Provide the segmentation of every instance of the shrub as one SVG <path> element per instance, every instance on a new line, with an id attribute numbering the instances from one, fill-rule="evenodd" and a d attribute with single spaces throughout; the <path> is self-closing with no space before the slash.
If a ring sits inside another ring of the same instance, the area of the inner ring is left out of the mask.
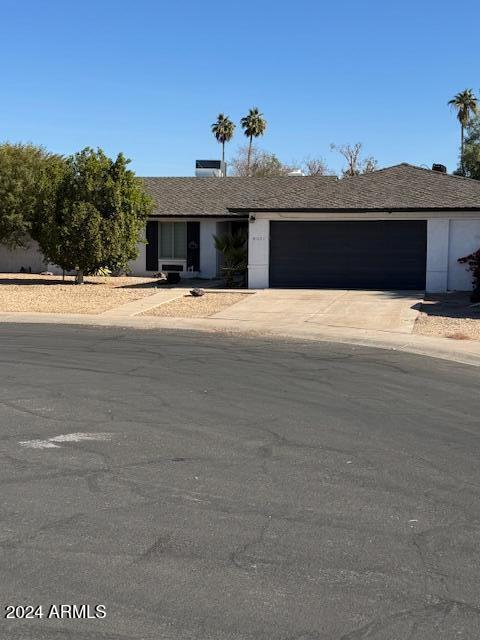
<path id="1" fill-rule="evenodd" d="M 472 301 L 477 302 L 480 300 L 480 248 L 478 250 L 468 255 L 458 259 L 459 263 L 468 265 L 467 269 L 472 273 L 472 282 L 473 288 Z"/>
<path id="2" fill-rule="evenodd" d="M 221 269 L 225 277 L 226 286 L 230 288 L 234 286 L 235 280 L 235 275 L 241 275 L 244 281 L 247 268 L 247 241 L 248 237 L 247 232 L 242 230 L 232 233 L 225 233 L 219 236 L 214 236 L 215 248 L 222 253 L 224 258 L 224 263 Z"/>

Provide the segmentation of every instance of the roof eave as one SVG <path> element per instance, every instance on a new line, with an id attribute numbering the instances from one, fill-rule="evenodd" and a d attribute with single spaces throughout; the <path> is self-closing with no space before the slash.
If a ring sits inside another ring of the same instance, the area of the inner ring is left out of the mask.
<path id="1" fill-rule="evenodd" d="M 200 213 L 202 214 L 194 213 L 193 214 L 187 213 L 164 213 L 154 212 L 149 215 L 150 218 L 194 218 L 198 219 L 211 218 L 217 219 L 218 218 L 223 218 L 227 217 L 230 218 L 234 217 L 247 216 L 247 210 L 243 210 L 240 212 L 234 212 L 229 210 L 223 213 Z"/>
<path id="2" fill-rule="evenodd" d="M 458 211 L 465 212 L 480 212 L 480 205 L 476 207 L 393 207 L 360 208 L 356 207 L 352 208 L 344 207 L 327 208 L 289 207 L 282 208 L 274 207 L 264 207 L 236 208 L 228 209 L 233 213 L 240 213 L 253 212 L 264 213 L 268 212 L 277 213 L 283 212 L 294 213 L 337 213 L 341 212 L 352 213 L 384 213 L 431 212 L 437 211 L 444 212 L 454 212 Z"/>

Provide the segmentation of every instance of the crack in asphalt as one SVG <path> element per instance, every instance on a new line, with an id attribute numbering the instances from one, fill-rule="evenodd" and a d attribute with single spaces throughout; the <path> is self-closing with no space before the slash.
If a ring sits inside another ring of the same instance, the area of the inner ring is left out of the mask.
<path id="1" fill-rule="evenodd" d="M 247 552 L 254 547 L 257 547 L 263 543 L 272 521 L 272 516 L 268 515 L 266 523 L 261 528 L 257 536 L 253 539 L 247 542 L 238 549 L 231 552 L 230 555 L 230 561 L 237 567 L 243 570 L 256 569 L 258 564 L 260 561 L 254 558 L 256 562 L 251 562 L 251 557 L 248 556 Z M 248 562 L 242 562 L 242 559 Z M 244 565 L 248 563 L 248 567 Z M 263 561 L 260 563 L 264 564 Z"/>
<path id="2" fill-rule="evenodd" d="M 392 623 L 400 621 L 412 622 L 413 623 L 425 622 L 434 617 L 439 615 L 445 617 L 457 611 L 464 614 L 472 614 L 476 616 L 480 615 L 480 606 L 467 602 L 450 599 L 432 597 L 416 607 L 401 610 L 386 616 L 380 616 L 367 623 L 361 627 L 345 634 L 340 637 L 339 640 L 361 640 L 372 637 L 377 633 L 385 632 Z M 409 636 L 413 637 L 412 631 Z"/>

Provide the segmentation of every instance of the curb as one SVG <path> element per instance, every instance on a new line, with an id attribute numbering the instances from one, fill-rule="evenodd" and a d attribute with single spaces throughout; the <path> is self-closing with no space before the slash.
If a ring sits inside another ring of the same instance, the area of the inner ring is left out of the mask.
<path id="1" fill-rule="evenodd" d="M 234 336 L 257 337 L 297 341 L 312 341 L 340 343 L 409 353 L 452 361 L 473 366 L 480 366 L 480 341 L 471 341 L 453 342 L 447 338 L 434 338 L 429 336 L 358 329 L 339 328 L 326 326 L 311 328 L 307 331 L 286 326 L 279 326 L 274 330 L 265 330 L 248 321 L 243 321 L 240 326 L 238 322 L 214 319 L 156 318 L 152 316 L 116 316 L 77 314 L 76 315 L 39 313 L 25 314 L 19 313 L 0 313 L 0 325 L 8 323 L 35 324 L 60 324 L 76 326 L 86 326 L 120 328 L 142 330 L 189 331 L 219 333 L 227 333 Z M 176 326 L 171 326 L 174 319 Z"/>

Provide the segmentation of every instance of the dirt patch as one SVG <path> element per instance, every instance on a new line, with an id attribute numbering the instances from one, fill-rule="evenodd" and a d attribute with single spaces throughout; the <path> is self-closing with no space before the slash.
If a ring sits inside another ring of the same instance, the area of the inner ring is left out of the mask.
<path id="1" fill-rule="evenodd" d="M 124 277 L 86 277 L 85 285 L 75 285 L 73 277 L 67 276 L 64 283 L 60 276 L 45 276 L 30 274 L 0 274 L 0 312 L 21 312 L 26 313 L 33 312 L 56 313 L 89 314 L 97 314 L 135 300 L 158 292 L 155 279 L 150 278 Z"/>
<path id="2" fill-rule="evenodd" d="M 429 295 L 422 304 L 420 312 L 414 327 L 414 333 L 449 338 L 453 340 L 480 340 L 480 306 L 471 305 L 468 294 L 455 293 L 443 295 Z"/>
<path id="3" fill-rule="evenodd" d="M 200 297 L 194 297 L 189 294 L 182 297 L 149 310 L 142 315 L 185 318 L 192 318 L 209 317 L 238 302 L 244 300 L 246 295 L 251 295 L 253 294 L 235 293 L 212 292 Z"/>

